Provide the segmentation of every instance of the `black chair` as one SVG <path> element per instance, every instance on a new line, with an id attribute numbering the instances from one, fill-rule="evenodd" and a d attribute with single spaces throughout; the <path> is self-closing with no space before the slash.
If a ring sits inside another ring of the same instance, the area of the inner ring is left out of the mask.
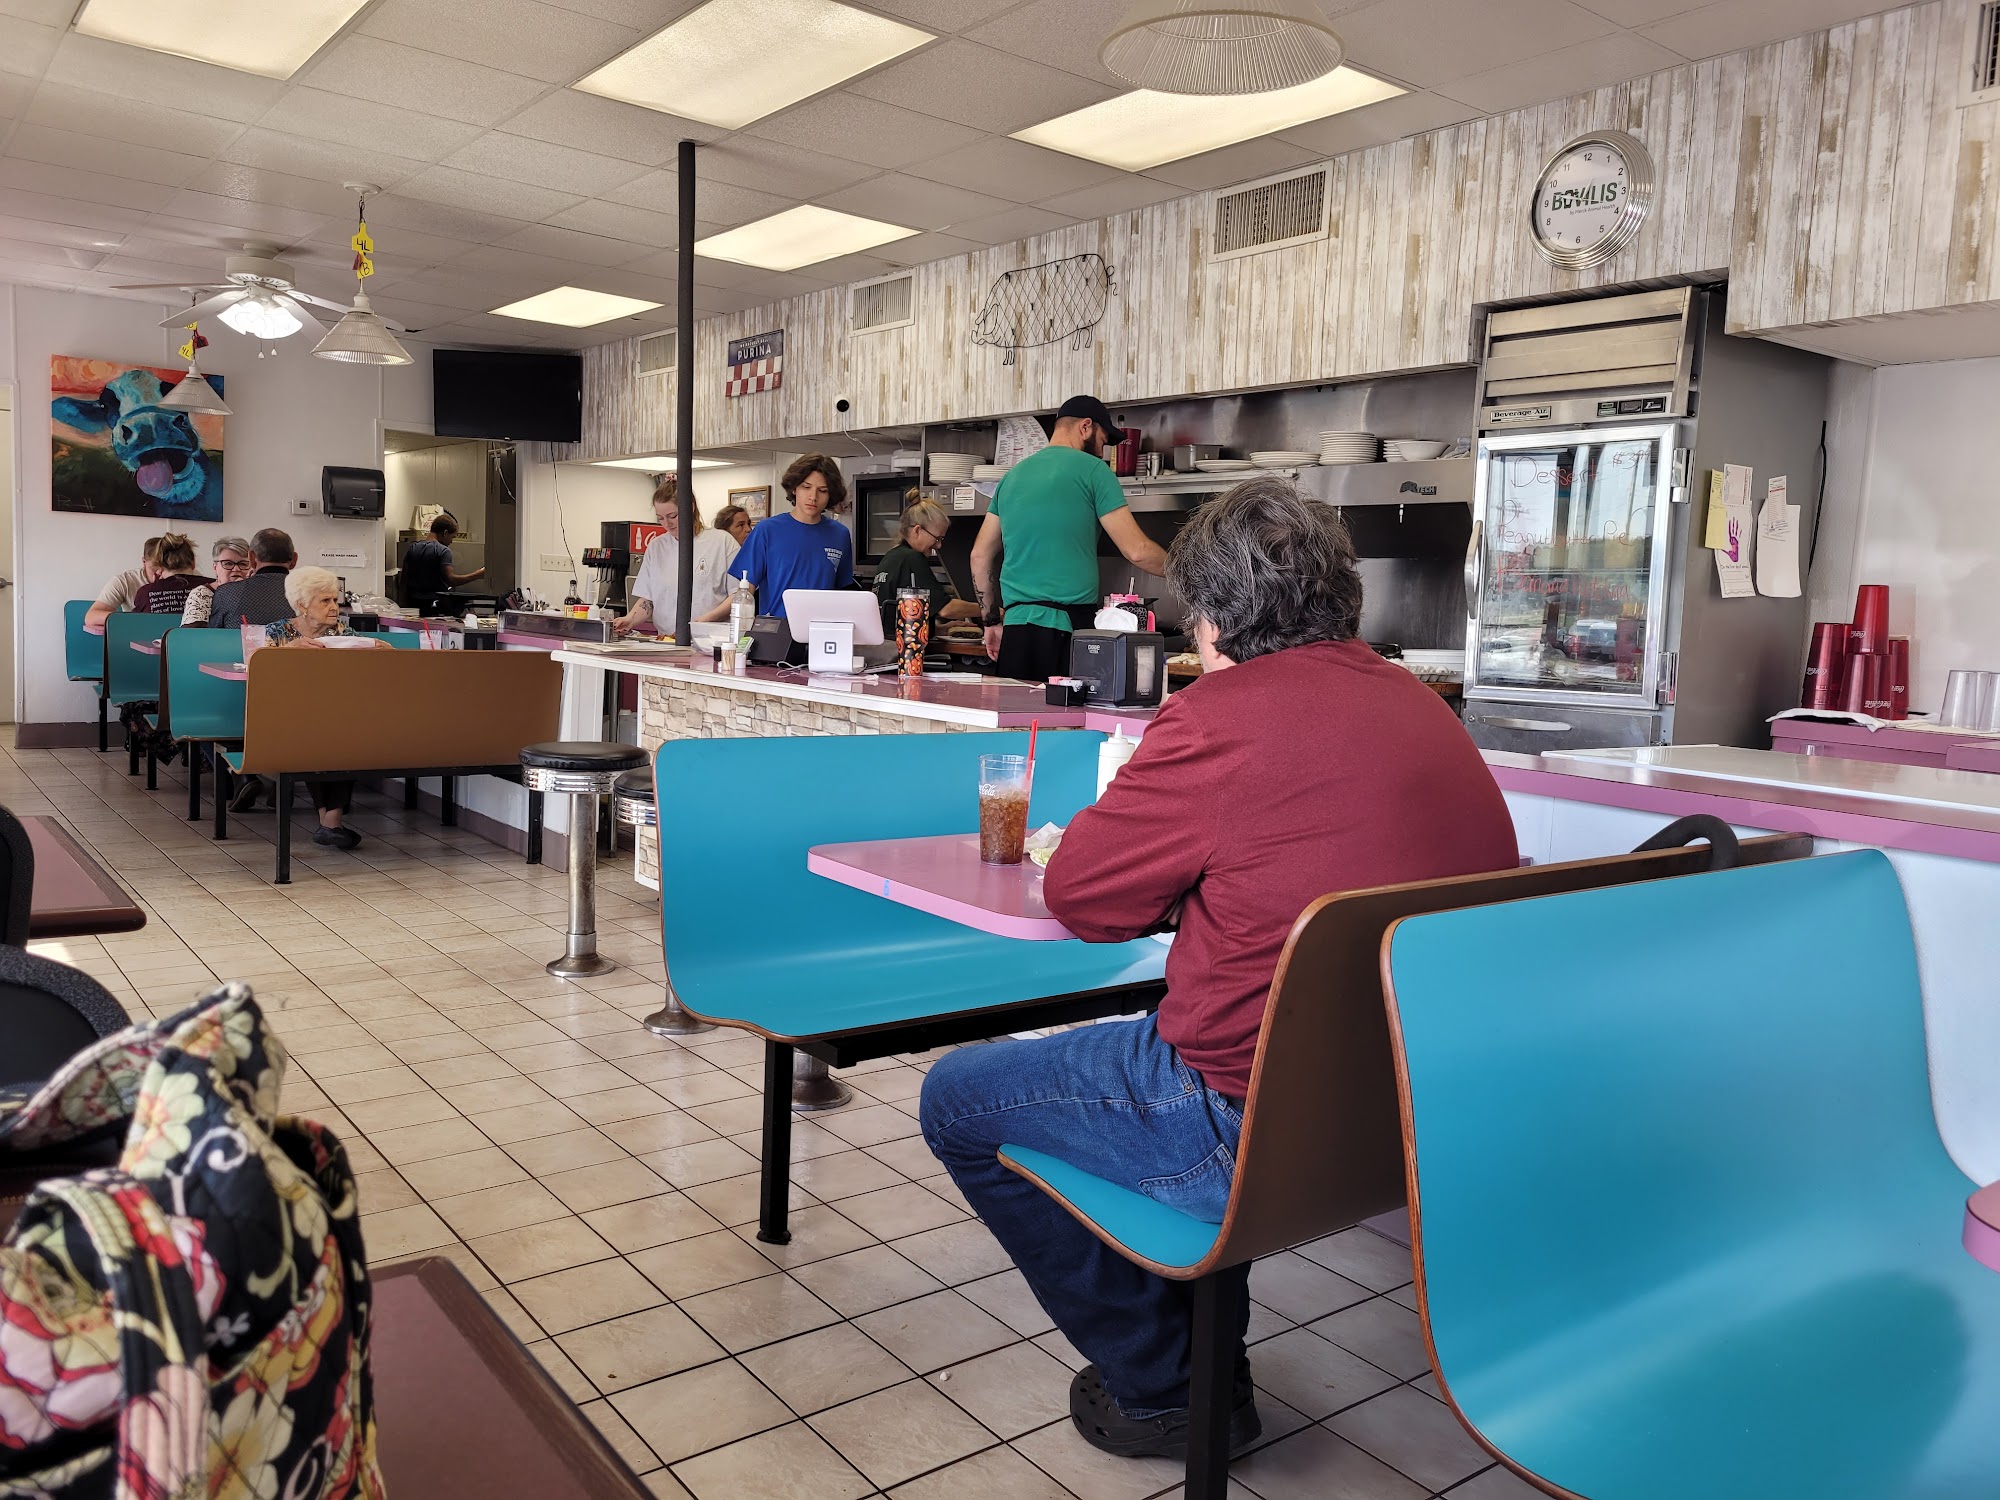
<path id="1" fill-rule="evenodd" d="M 0 943 L 17 948 L 25 946 L 29 937 L 35 864 L 32 844 L 25 828 L 11 812 L 0 806 Z"/>
<path id="2" fill-rule="evenodd" d="M 61 963 L 11 947 L 0 947 L 0 1087 L 23 1083 L 36 1084 L 50 1077 L 80 1050 L 131 1025 L 130 1018 L 115 998 L 89 975 Z"/>

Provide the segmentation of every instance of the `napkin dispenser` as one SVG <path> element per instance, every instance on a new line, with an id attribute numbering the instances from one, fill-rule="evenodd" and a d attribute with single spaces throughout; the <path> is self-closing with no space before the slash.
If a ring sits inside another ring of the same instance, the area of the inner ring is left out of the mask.
<path id="1" fill-rule="evenodd" d="M 1083 680 L 1089 703 L 1100 705 L 1153 706 L 1161 702 L 1165 667 L 1165 637 L 1159 633 L 1092 630 L 1078 630 L 1071 635 L 1069 677 Z"/>

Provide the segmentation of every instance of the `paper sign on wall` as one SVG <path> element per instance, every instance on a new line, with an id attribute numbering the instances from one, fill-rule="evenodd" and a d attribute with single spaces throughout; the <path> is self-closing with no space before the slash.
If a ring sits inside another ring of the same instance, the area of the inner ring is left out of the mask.
<path id="1" fill-rule="evenodd" d="M 1721 475 L 1720 504 L 1716 504 L 1712 493 L 1709 527 L 1721 593 L 1724 598 L 1752 597 L 1756 593 L 1751 562 L 1754 524 L 1750 496 L 1751 470 L 1748 466 L 1725 465 Z"/>
<path id="2" fill-rule="evenodd" d="M 318 562 L 320 566 L 338 572 L 352 572 L 360 570 L 368 566 L 371 554 L 360 548 L 323 548 L 318 551 Z"/>
<path id="3" fill-rule="evenodd" d="M 1787 477 L 1779 475 L 1768 482 L 1766 499 L 1759 513 L 1755 557 L 1757 592 L 1770 597 L 1798 597 L 1801 592 L 1799 560 L 1800 507 L 1787 502 Z"/>

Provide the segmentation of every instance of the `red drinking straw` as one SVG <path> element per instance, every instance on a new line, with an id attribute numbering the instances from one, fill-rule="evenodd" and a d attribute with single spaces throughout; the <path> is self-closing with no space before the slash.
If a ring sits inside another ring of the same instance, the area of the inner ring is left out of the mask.
<path id="1" fill-rule="evenodd" d="M 1031 719 L 1030 737 L 1026 756 L 1025 781 L 1026 788 L 1031 798 L 1036 740 L 1039 726 L 1039 719 Z"/>

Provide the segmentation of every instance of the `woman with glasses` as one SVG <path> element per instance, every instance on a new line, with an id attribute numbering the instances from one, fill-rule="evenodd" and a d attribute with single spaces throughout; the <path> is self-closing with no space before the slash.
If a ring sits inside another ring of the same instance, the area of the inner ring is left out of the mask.
<path id="1" fill-rule="evenodd" d="M 205 625 L 210 620 L 215 587 L 226 583 L 242 581 L 250 576 L 255 567 L 249 542 L 243 538 L 226 536 L 219 539 L 212 546 L 213 583 L 195 587 L 188 593 L 181 617 L 182 625 Z"/>
<path id="2" fill-rule="evenodd" d="M 976 620 L 981 616 L 977 605 L 958 599 L 950 584 L 939 580 L 933 571 L 932 560 L 950 527 L 949 515 L 933 501 L 918 497 L 913 489 L 900 519 L 899 542 L 886 553 L 878 567 L 875 583 L 886 639 L 894 639 L 894 621 L 898 591 L 903 588 L 925 589 L 930 593 L 930 618 L 934 634 L 942 620 Z"/>

